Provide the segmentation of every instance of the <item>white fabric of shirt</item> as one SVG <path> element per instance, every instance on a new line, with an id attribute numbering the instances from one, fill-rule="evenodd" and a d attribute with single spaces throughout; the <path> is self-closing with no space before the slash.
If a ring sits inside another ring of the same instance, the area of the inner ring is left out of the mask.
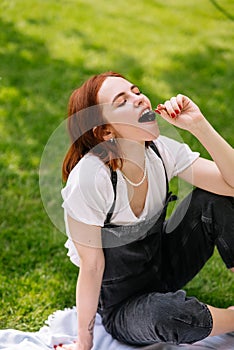
<path id="1" fill-rule="evenodd" d="M 70 237 L 67 221 L 67 213 L 75 220 L 91 225 L 103 226 L 108 212 L 111 207 L 114 200 L 114 193 L 110 175 L 110 170 L 98 157 L 92 154 L 86 154 L 70 172 L 66 185 L 61 192 L 63 200 L 64 215 L 67 235 Z M 116 202 L 113 214 L 111 218 L 111 223 L 119 225 L 125 225 L 134 224 L 153 216 L 163 208 L 166 194 L 166 183 L 164 167 L 161 160 L 150 147 L 146 149 L 146 165 L 148 181 L 148 191 L 146 197 L 144 209 L 139 217 L 135 216 L 130 207 L 126 182 L 120 170 L 117 170 L 117 185 Z M 169 181 L 192 164 L 199 156 L 199 153 L 192 151 L 187 145 L 161 135 L 154 141 L 159 151 L 164 163 Z M 75 265 L 79 265 L 77 252 L 72 242 L 69 238 L 65 246 L 69 249 L 68 255 Z"/>

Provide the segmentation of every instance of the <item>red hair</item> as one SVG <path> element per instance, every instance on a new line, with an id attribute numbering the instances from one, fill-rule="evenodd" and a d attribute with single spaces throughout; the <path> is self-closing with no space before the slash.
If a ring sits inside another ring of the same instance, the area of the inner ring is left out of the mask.
<path id="1" fill-rule="evenodd" d="M 62 176 L 64 181 L 66 181 L 70 172 L 83 156 L 90 151 L 97 155 L 114 170 L 122 167 L 122 160 L 118 146 L 109 142 L 104 142 L 103 135 L 107 124 L 102 115 L 100 107 L 98 107 L 98 100 L 97 96 L 100 88 L 107 77 L 120 77 L 125 79 L 122 75 L 114 72 L 106 72 L 94 76 L 89 79 L 80 87 L 73 91 L 72 95 L 70 97 L 68 107 L 68 129 L 72 143 L 64 159 L 62 170 Z M 94 135 L 93 128 L 96 127 Z M 95 106 L 97 107 L 90 108 L 90 107 Z"/>
<path id="2" fill-rule="evenodd" d="M 107 77 L 118 77 L 126 79 L 123 75 L 110 71 L 89 78 L 82 86 L 73 91 L 68 104 L 68 129 L 71 139 L 71 145 L 67 153 L 63 162 L 62 173 L 62 179 L 66 182 L 69 174 L 74 167 L 86 153 L 91 152 L 96 155 L 106 164 L 114 170 L 122 168 L 123 160 L 117 143 L 105 142 L 103 137 L 107 124 L 102 114 L 97 95 L 103 83 Z M 151 142 L 146 141 L 145 144 L 147 148 Z M 95 132 L 93 132 L 93 128 L 95 128 Z"/>

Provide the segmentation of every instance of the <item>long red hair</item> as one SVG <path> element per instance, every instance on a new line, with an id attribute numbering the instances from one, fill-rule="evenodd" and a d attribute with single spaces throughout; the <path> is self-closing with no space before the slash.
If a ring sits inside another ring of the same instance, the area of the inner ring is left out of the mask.
<path id="1" fill-rule="evenodd" d="M 118 146 L 110 142 L 104 142 L 103 135 L 107 124 L 102 115 L 100 107 L 98 105 L 98 100 L 97 96 L 100 88 L 104 81 L 108 77 L 120 77 L 126 79 L 121 74 L 110 71 L 96 75 L 87 80 L 82 86 L 73 91 L 68 104 L 68 129 L 71 140 L 71 145 L 64 159 L 62 170 L 62 176 L 64 181 L 66 181 L 70 172 L 83 156 L 90 151 L 97 155 L 114 170 L 122 167 L 122 160 Z M 95 133 L 92 131 L 95 126 Z"/>

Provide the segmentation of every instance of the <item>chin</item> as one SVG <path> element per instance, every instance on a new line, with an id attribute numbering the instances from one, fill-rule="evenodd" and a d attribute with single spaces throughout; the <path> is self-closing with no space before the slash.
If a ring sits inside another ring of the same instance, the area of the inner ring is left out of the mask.
<path id="1" fill-rule="evenodd" d="M 160 132 L 158 126 L 155 127 L 155 124 L 154 127 L 150 129 L 151 128 L 144 129 L 144 135 L 145 133 L 144 141 L 152 141 L 156 139 L 157 139 L 160 134 Z"/>

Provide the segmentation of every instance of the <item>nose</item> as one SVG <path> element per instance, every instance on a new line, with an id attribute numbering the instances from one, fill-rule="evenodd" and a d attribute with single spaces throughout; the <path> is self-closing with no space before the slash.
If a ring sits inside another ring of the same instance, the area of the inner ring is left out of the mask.
<path id="1" fill-rule="evenodd" d="M 134 99 L 133 103 L 135 107 L 138 107 L 142 105 L 144 100 L 144 96 L 142 94 L 138 95 L 134 94 Z"/>

